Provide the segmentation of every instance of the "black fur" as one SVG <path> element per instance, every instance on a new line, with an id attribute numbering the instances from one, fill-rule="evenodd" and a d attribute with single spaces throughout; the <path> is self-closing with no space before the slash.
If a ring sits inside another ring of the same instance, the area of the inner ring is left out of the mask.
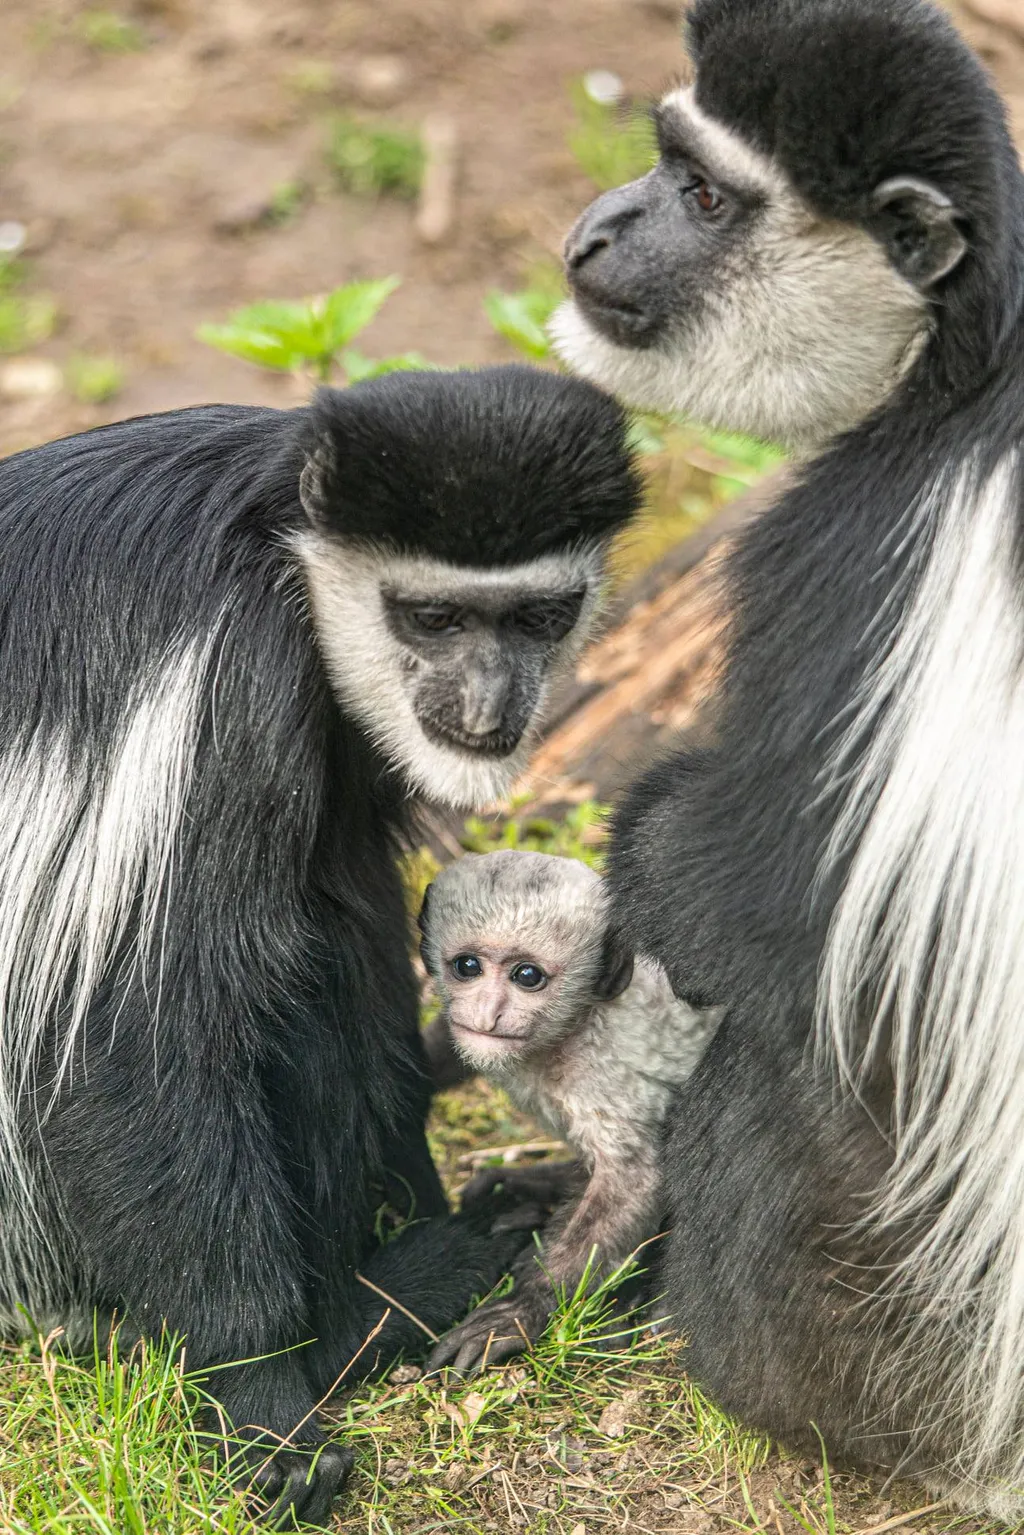
<path id="1" fill-rule="evenodd" d="M 307 524 L 297 489 L 307 451 L 327 432 L 345 462 L 335 486 L 348 530 L 468 564 L 498 563 L 604 536 L 631 512 L 636 490 L 623 446 L 623 415 L 590 387 L 513 368 L 476 375 L 408 375 L 331 395 L 295 412 L 220 406 L 137 419 L 27 452 L 0 462 L 0 761 L 35 739 L 44 757 L 62 740 L 81 779 L 83 812 L 96 793 L 125 715 L 184 641 L 209 641 L 194 767 L 156 922 L 161 976 L 117 957 L 95 992 L 71 1072 L 48 1119 L 36 1130 L 63 1030 L 57 1016 L 37 1070 L 38 1098 L 24 1101 L 24 1141 L 47 1190 L 44 1237 L 62 1257 L 50 1294 L 59 1319 L 97 1307 L 144 1331 L 166 1326 L 186 1336 L 191 1367 L 293 1351 L 216 1375 L 214 1385 L 233 1422 L 285 1435 L 312 1449 L 322 1439 L 312 1408 L 351 1361 L 387 1304 L 355 1278 L 358 1269 L 438 1333 L 493 1283 L 523 1237 L 494 1239 L 488 1221 L 451 1218 L 423 1136 L 428 1096 L 403 898 L 393 859 L 404 824 L 405 791 L 330 693 L 289 534 Z M 324 1515 L 349 1460 L 324 1454 L 309 1485 L 290 1462 L 266 1487 L 279 1517 Z M 425 1338 L 397 1311 L 348 1376 Z M 388 1198 L 415 1222 L 382 1248 L 375 1233 L 375 1210 Z M 28 1294 L 0 1295 L 7 1313 Z"/>
<path id="2" fill-rule="evenodd" d="M 333 450 L 321 483 L 327 506 L 324 521 L 328 531 L 387 543 L 403 554 L 423 550 L 455 564 L 483 566 L 538 557 L 583 540 L 609 535 L 623 525 L 624 509 L 638 507 L 642 495 L 636 472 L 622 451 L 624 420 L 621 408 L 608 396 L 583 383 L 567 391 L 564 380 L 520 365 L 479 371 L 419 376 L 414 409 L 400 373 L 360 385 L 339 419 L 330 394 L 321 395 L 309 414 L 308 437 L 311 443 L 329 442 Z"/>
<path id="3" fill-rule="evenodd" d="M 893 176 L 914 176 L 936 185 L 954 204 L 970 242 L 972 259 L 941 291 L 949 317 L 940 334 L 950 388 L 958 389 L 968 374 L 988 369 L 993 356 L 1004 349 L 1021 303 L 1017 201 L 1018 166 L 1001 102 L 983 68 L 939 9 L 919 0 L 697 0 L 688 17 L 688 38 L 697 68 L 697 105 L 738 131 L 749 143 L 775 158 L 804 198 L 827 217 L 856 221 L 873 230 L 871 202 L 875 188 Z"/>
<path id="4" fill-rule="evenodd" d="M 666 964 L 678 992 L 702 1005 L 725 1004 L 727 1019 L 681 1095 L 666 1159 L 674 1228 L 665 1273 L 669 1304 L 690 1343 L 689 1365 L 725 1405 L 783 1438 L 816 1449 L 813 1422 L 834 1454 L 918 1472 L 952 1464 L 959 1448 L 943 1391 L 949 1360 L 936 1358 L 908 1396 L 906 1380 L 875 1382 L 907 1319 L 897 1305 L 880 1314 L 862 1301 L 900 1251 L 901 1233 L 883 1250 L 848 1235 L 890 1161 L 891 1080 L 881 1062 L 861 1101 L 837 1102 L 834 1082 L 814 1071 L 810 1058 L 818 967 L 844 869 L 815 891 L 815 877 L 841 798 L 824 791 L 821 777 L 869 666 L 888 649 L 935 532 L 926 518 L 907 536 L 915 500 L 943 465 L 952 473 L 975 453 L 980 478 L 1021 441 L 1024 407 L 1024 189 L 998 101 L 984 75 L 944 17 L 916 0 L 697 0 L 690 21 L 700 105 L 778 160 L 803 194 L 828 216 L 862 220 L 871 189 L 888 175 L 921 174 L 954 199 L 969 225 L 969 253 L 934 298 L 935 337 L 889 404 L 809 466 L 772 512 L 746 528 L 728 565 L 732 631 L 713 748 L 671 756 L 639 780 L 617 817 L 610 871 L 618 916 L 638 948 Z"/>

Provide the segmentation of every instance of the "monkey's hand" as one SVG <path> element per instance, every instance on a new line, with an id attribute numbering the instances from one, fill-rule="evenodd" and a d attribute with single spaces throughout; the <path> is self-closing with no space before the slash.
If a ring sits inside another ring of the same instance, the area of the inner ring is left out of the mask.
<path id="1" fill-rule="evenodd" d="M 559 1206 L 581 1193 L 587 1179 L 587 1172 L 579 1159 L 571 1161 L 547 1161 L 521 1166 L 491 1166 L 479 1170 L 460 1191 L 460 1208 L 468 1211 L 499 1189 L 515 1200 L 534 1201 L 549 1209 Z"/>
<path id="2" fill-rule="evenodd" d="M 318 1442 L 284 1447 L 264 1435 L 254 1436 L 238 1458 L 237 1479 L 248 1486 L 251 1499 L 250 1516 L 273 1530 L 294 1530 L 300 1525 L 324 1526 L 329 1522 L 334 1499 L 341 1492 L 354 1462 L 354 1452 L 345 1445 L 326 1441 L 318 1434 Z"/>
<path id="3" fill-rule="evenodd" d="M 448 1367 L 463 1375 L 473 1374 L 491 1364 L 498 1364 L 526 1351 L 538 1340 L 547 1325 L 555 1300 L 549 1290 L 527 1283 L 510 1296 L 485 1303 L 476 1309 L 467 1320 L 445 1335 L 429 1356 L 427 1368 L 430 1373 Z"/>

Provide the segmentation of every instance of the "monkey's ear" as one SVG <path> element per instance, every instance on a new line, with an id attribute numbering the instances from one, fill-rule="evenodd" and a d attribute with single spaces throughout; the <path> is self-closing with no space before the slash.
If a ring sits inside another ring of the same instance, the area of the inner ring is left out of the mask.
<path id="1" fill-rule="evenodd" d="M 299 478 L 299 495 L 302 506 L 313 525 L 319 529 L 329 522 L 330 491 L 337 472 L 337 457 L 334 446 L 329 437 L 324 436 L 307 459 Z"/>
<path id="2" fill-rule="evenodd" d="M 883 242 L 890 263 L 908 281 L 921 290 L 928 289 L 955 269 L 969 248 L 962 226 L 963 219 L 950 199 L 934 185 L 916 177 L 900 176 L 886 180 L 875 188 L 870 204 L 869 226 Z"/>
<path id="3" fill-rule="evenodd" d="M 599 1001 L 610 1001 L 622 994 L 631 982 L 634 969 L 634 954 L 616 929 L 609 927 L 604 937 L 601 965 L 594 989 L 595 998 Z"/>
<path id="4" fill-rule="evenodd" d="M 420 946 L 420 953 L 425 967 L 430 973 L 430 966 L 428 961 L 426 940 L 428 916 L 428 908 L 432 886 L 428 885 L 425 890 L 417 919 L 418 928 L 421 935 Z"/>

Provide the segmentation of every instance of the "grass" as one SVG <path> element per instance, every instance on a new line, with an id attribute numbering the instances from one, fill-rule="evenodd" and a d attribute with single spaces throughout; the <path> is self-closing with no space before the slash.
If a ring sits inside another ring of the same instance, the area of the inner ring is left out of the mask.
<path id="1" fill-rule="evenodd" d="M 102 404 L 116 397 L 124 387 L 125 373 L 120 363 L 112 357 L 87 354 L 72 354 L 65 367 L 65 378 L 71 392 L 76 399 L 85 404 Z"/>
<path id="2" fill-rule="evenodd" d="M 847 1535 L 892 1513 L 863 1479 L 835 1474 L 824 1451 L 818 1460 L 793 1459 L 738 1426 L 686 1378 L 682 1344 L 612 1310 L 608 1294 L 566 1296 L 544 1339 L 516 1364 L 467 1382 L 427 1381 L 409 1364 L 334 1401 L 325 1412 L 328 1428 L 356 1448 L 357 1466 L 331 1528 L 354 1535 L 423 1535 L 440 1530 L 566 1535 L 627 1528 L 653 1535 L 732 1528 L 755 1535 Z M 6 1535 L 193 1535 L 253 1535 L 257 1528 L 213 1453 L 214 1441 L 196 1426 L 201 1389 L 181 1368 L 180 1352 L 170 1343 L 143 1345 L 122 1357 L 116 1334 L 99 1340 L 92 1359 L 72 1361 L 46 1339 L 0 1352 L 0 1526 Z M 493 1099 L 472 1085 L 458 1091 L 473 1132 L 502 1128 Z M 451 1102 L 442 1119 L 449 1129 L 458 1116 Z"/>
<path id="3" fill-rule="evenodd" d="M 339 116 L 332 122 L 327 153 L 329 164 L 343 189 L 358 196 L 369 197 L 384 195 L 411 198 L 418 194 L 424 166 L 424 153 L 419 134 L 388 123 L 362 121 L 353 117 Z"/>
<path id="4" fill-rule="evenodd" d="M 87 9 L 76 18 L 75 31 L 87 46 L 97 52 L 112 54 L 124 54 L 141 51 L 146 45 L 146 38 L 141 28 L 130 18 L 116 11 L 104 9 Z"/>

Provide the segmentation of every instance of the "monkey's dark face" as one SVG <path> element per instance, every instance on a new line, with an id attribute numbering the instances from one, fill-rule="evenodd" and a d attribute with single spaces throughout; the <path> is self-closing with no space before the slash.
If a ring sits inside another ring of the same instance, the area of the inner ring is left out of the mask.
<path id="1" fill-rule="evenodd" d="M 436 745 L 483 757 L 506 758 L 517 749 L 530 724 L 561 646 L 577 627 L 587 594 L 587 585 L 561 591 L 474 589 L 470 581 L 456 597 L 439 598 L 426 589 L 416 593 L 385 589 L 382 595 L 388 630 L 399 648 L 409 681 L 413 708 L 425 736 Z"/>
<path id="2" fill-rule="evenodd" d="M 927 339 L 928 307 L 918 286 L 888 260 L 884 228 L 877 238 L 856 224 L 824 219 L 810 209 L 775 163 L 697 107 L 690 90 L 668 94 L 656 113 L 661 159 L 647 177 L 603 195 L 585 211 L 568 237 L 565 262 L 573 296 L 551 323 L 555 344 L 572 367 L 638 405 L 685 412 L 711 424 L 805 448 L 853 425 L 887 397 Z M 911 228 L 897 207 L 901 238 Z"/>
<path id="3" fill-rule="evenodd" d="M 544 556 L 519 566 L 481 570 L 418 557 L 387 554 L 359 543 L 308 535 L 300 542 L 320 641 L 335 688 L 374 741 L 419 792 L 455 806 L 481 806 L 505 794 L 524 765 L 554 678 L 573 661 L 593 625 L 603 579 L 604 549 L 600 543 L 571 553 Z"/>

